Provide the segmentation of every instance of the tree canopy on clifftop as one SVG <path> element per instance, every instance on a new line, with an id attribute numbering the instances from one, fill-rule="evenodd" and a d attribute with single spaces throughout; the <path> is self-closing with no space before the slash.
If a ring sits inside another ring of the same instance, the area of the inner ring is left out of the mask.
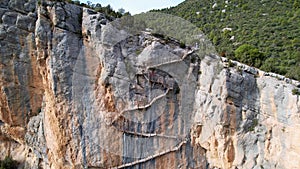
<path id="1" fill-rule="evenodd" d="M 278 73 L 294 79 L 300 80 L 300 0 L 282 0 L 278 1 L 266 0 L 247 1 L 243 0 L 217 0 L 213 1 L 205 0 L 187 0 L 175 7 L 167 8 L 160 10 L 152 10 L 156 12 L 163 12 L 181 17 L 190 21 L 202 30 L 216 47 L 216 50 L 221 54 L 231 59 L 235 59 L 250 65 L 255 66 L 263 70 Z M 251 48 L 249 55 L 239 55 L 242 48 L 246 45 Z"/>

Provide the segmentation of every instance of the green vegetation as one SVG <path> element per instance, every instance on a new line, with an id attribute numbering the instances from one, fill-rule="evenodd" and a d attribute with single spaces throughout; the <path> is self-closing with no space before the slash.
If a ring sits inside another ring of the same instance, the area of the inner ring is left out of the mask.
<path id="1" fill-rule="evenodd" d="M 264 58 L 264 54 L 260 52 L 257 48 L 251 45 L 245 44 L 240 46 L 233 52 L 238 60 L 242 62 L 251 66 L 258 67 L 260 67 L 265 59 Z"/>
<path id="2" fill-rule="evenodd" d="M 131 18 L 134 20 L 130 27 L 130 31 L 135 28 L 139 28 L 135 30 L 145 30 L 145 29 L 153 35 L 159 38 L 165 39 L 167 43 L 171 39 L 176 40 L 177 39 L 181 48 L 185 48 L 188 46 L 197 44 L 202 50 L 197 51 L 200 58 L 206 54 L 216 54 L 213 46 L 207 38 L 204 38 L 203 33 L 198 27 L 186 20 L 180 17 L 172 15 L 162 13 L 158 12 L 146 12 L 148 13 L 143 13 L 136 15 Z"/>
<path id="3" fill-rule="evenodd" d="M 257 120 L 256 118 L 252 120 L 252 123 L 250 127 L 249 126 L 249 131 L 254 131 L 255 127 L 259 124 L 258 122 L 258 118 Z"/>
<path id="4" fill-rule="evenodd" d="M 184 42 L 180 42 L 180 48 L 186 48 L 186 44 Z"/>
<path id="5" fill-rule="evenodd" d="M 17 169 L 18 164 L 16 164 L 18 163 L 11 158 L 12 157 L 6 156 L 4 160 L 2 161 L 0 161 L 0 169 Z"/>
<path id="6" fill-rule="evenodd" d="M 80 3 L 80 1 L 78 0 L 52 0 L 50 1 L 61 2 L 65 2 L 81 6 L 83 7 L 90 8 L 96 11 L 96 12 L 100 12 L 106 14 L 108 19 L 113 20 L 116 18 L 119 18 L 123 16 L 132 15 L 128 12 L 124 12 L 126 11 L 122 8 L 117 11 L 114 11 L 110 5 L 104 6 L 103 7 L 100 3 L 94 4 L 90 1 L 87 1 L 87 3 Z M 41 5 L 41 1 L 43 0 L 38 0 L 38 4 Z"/>
<path id="7" fill-rule="evenodd" d="M 300 91 L 299 90 L 295 88 L 295 89 L 292 90 L 292 94 L 295 95 L 300 95 Z"/>
<path id="8" fill-rule="evenodd" d="M 260 68 L 263 70 L 278 73 L 286 76 L 290 78 L 300 80 L 300 0 L 273 1 L 269 0 L 254 1 L 236 0 L 224 1 L 218 0 L 214 1 L 204 0 L 187 0 L 177 6 L 160 10 L 152 10 L 155 12 L 161 12 L 181 17 L 191 22 L 200 28 L 209 39 L 216 47 L 217 52 L 231 59 L 238 60 L 252 66 Z"/>
<path id="9" fill-rule="evenodd" d="M 229 67 L 234 67 L 236 65 L 230 60 L 229 59 L 228 66 Z"/>
<path id="10" fill-rule="evenodd" d="M 135 51 L 135 53 L 137 56 L 141 54 L 142 52 L 142 50 L 138 49 Z"/>

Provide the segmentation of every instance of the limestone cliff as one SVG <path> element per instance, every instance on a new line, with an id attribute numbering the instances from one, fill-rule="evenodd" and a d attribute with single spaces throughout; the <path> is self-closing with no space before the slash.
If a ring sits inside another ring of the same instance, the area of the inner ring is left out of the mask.
<path id="1" fill-rule="evenodd" d="M 82 7 L 62 2 L 43 1 L 39 3 L 34 0 L 1 0 L 0 5 L 0 88 L 0 156 L 2 160 L 7 154 L 19 161 L 22 168 L 175 168 L 300 168 L 300 106 L 299 95 L 293 94 L 292 89 L 299 90 L 300 83 L 271 73 L 263 72 L 254 68 L 218 57 L 203 44 L 196 48 L 181 48 L 179 41 L 146 32 L 130 32 L 132 23 L 129 17 L 124 27 L 122 20 L 109 22 L 104 15 Z"/>

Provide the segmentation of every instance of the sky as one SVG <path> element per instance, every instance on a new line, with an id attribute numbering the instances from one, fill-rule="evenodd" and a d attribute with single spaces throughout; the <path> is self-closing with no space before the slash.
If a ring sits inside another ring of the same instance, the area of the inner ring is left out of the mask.
<path id="1" fill-rule="evenodd" d="M 129 11 L 132 15 L 137 14 L 142 12 L 146 12 L 152 9 L 159 9 L 168 7 L 175 6 L 184 1 L 185 0 L 89 0 L 90 1 L 95 4 L 98 3 L 99 3 L 103 6 L 107 6 L 109 3 L 115 11 L 121 8 L 124 8 L 126 12 Z M 83 0 L 79 0 L 83 3 L 87 3 L 88 0 Z"/>

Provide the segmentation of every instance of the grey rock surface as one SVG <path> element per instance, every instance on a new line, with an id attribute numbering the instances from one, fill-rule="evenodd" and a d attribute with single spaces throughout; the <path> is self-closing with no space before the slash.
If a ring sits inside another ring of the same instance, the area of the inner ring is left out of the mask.
<path id="1" fill-rule="evenodd" d="M 233 67 L 228 67 L 228 60 L 220 57 L 208 49 L 210 44 L 200 44 L 198 49 L 190 48 L 181 48 L 179 41 L 158 36 L 145 31 L 129 31 L 130 25 L 122 25 L 124 20 L 130 23 L 131 17 L 111 22 L 102 14 L 92 10 L 63 2 L 44 1 L 40 4 L 33 0 L 22 1 L 16 0 L 1 0 L 0 5 L 0 121 L 0 159 L 10 154 L 21 163 L 23 168 L 191 168 L 300 168 L 300 133 L 299 120 L 300 106 L 299 95 L 293 95 L 292 90 L 299 88 L 299 82 L 233 61 Z"/>

